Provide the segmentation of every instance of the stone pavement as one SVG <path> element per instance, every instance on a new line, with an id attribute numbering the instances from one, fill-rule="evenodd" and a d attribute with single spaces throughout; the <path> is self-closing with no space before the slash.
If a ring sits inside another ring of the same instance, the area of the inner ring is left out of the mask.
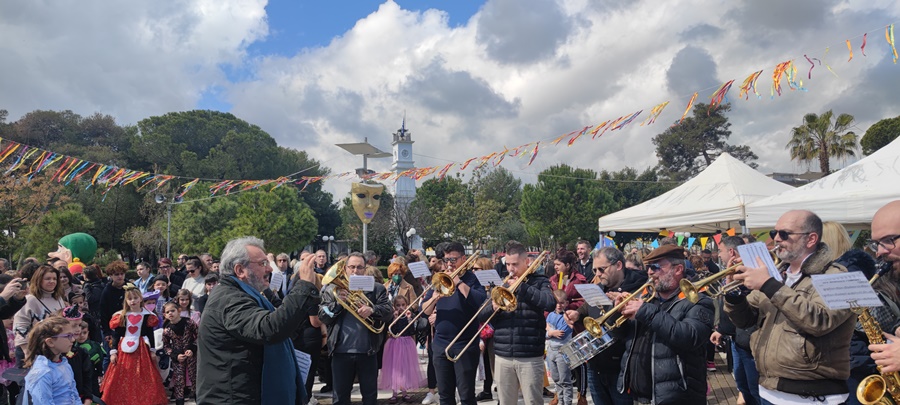
<path id="1" fill-rule="evenodd" d="M 716 353 L 717 371 L 708 373 L 708 381 L 711 385 L 707 400 L 708 405 L 732 405 L 736 404 L 738 394 L 732 374 L 728 372 L 724 353 Z M 331 395 L 318 393 L 324 384 L 317 382 L 314 386 L 314 396 L 320 405 L 328 405 L 332 403 Z M 409 393 L 412 399 L 409 404 L 419 405 L 427 393 L 427 389 L 418 389 Z M 387 404 L 392 394 L 391 391 L 379 391 L 378 404 Z M 352 394 L 352 402 L 359 403 L 362 399 L 356 385 Z M 494 401 L 483 401 L 484 405 L 496 404 L 496 393 L 494 393 Z M 427 364 L 420 364 L 424 377 Z M 476 385 L 478 391 L 483 387 L 480 381 Z M 544 403 L 549 404 L 551 398 L 545 398 Z M 593 404 L 588 393 L 588 404 Z M 552 380 L 551 385 L 548 389 L 553 390 Z M 525 404 L 520 398 L 519 404 Z M 424 360 L 424 355 L 419 358 Z"/>

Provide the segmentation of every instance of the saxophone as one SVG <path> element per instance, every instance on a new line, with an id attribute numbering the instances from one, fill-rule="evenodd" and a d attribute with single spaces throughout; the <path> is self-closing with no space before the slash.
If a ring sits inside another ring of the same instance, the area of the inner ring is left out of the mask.
<path id="1" fill-rule="evenodd" d="M 858 386 L 856 394 L 860 403 L 866 405 L 895 405 L 900 398 L 900 373 L 894 372 L 885 374 L 873 374 L 863 379 Z M 866 307 L 851 306 L 851 310 L 858 314 L 858 320 L 866 334 L 870 344 L 885 344 L 882 329 Z M 884 263 L 880 268 L 878 273 L 870 280 L 870 284 L 882 275 L 891 269 L 891 263 Z"/>

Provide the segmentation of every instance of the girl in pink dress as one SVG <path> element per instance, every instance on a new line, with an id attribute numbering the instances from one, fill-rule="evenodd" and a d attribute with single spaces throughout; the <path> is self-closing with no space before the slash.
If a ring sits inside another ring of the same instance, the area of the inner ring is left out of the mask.
<path id="1" fill-rule="evenodd" d="M 421 388 L 423 377 L 420 369 L 414 336 L 416 332 L 414 327 L 410 327 L 403 335 L 395 338 L 389 335 L 385 344 L 383 357 L 381 378 L 378 388 L 384 390 L 391 389 L 393 393 L 389 403 L 398 403 L 398 391 L 402 394 L 402 398 L 406 403 L 411 400 L 406 390 Z M 402 295 L 398 295 L 393 298 L 394 315 L 395 319 L 400 319 L 394 326 L 391 331 L 398 334 L 404 328 L 412 318 L 412 314 L 402 312 L 407 308 L 408 304 L 406 297 Z"/>

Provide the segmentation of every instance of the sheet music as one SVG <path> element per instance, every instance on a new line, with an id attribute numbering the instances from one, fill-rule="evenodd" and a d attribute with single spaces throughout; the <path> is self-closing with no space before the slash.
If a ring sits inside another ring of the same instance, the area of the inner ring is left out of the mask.
<path id="1" fill-rule="evenodd" d="M 279 270 L 271 273 L 271 277 L 269 285 L 270 289 L 277 292 L 281 290 L 283 285 L 284 278 L 284 274 Z"/>
<path id="2" fill-rule="evenodd" d="M 408 265 L 409 268 L 414 277 L 419 278 L 431 276 L 431 272 L 426 263 L 421 261 L 419 262 L 413 262 Z"/>
<path id="3" fill-rule="evenodd" d="M 485 270 L 474 271 L 473 273 L 479 281 L 480 284 L 485 287 L 489 287 L 492 283 L 495 286 L 502 286 L 503 282 L 499 275 L 495 269 L 489 269 Z"/>
<path id="4" fill-rule="evenodd" d="M 612 302 L 606 294 L 602 290 L 598 284 L 576 284 L 574 286 L 579 293 L 589 305 L 600 307 L 603 306 L 612 305 Z"/>
<path id="5" fill-rule="evenodd" d="M 864 273 L 855 271 L 847 273 L 812 275 L 812 281 L 813 285 L 828 307 L 833 310 L 850 308 L 852 303 L 861 307 L 876 307 L 882 305 L 881 301 L 867 280 Z"/>
<path id="6" fill-rule="evenodd" d="M 762 259 L 769 272 L 770 276 L 780 282 L 784 281 L 773 260 L 766 246 L 762 241 L 753 243 L 741 245 L 737 247 L 740 256 L 745 266 L 752 267 L 758 267 L 757 258 Z"/>
<path id="7" fill-rule="evenodd" d="M 349 290 L 354 291 L 364 291 L 368 292 L 374 290 L 374 285 L 375 281 L 373 276 L 363 275 L 349 275 Z"/>
<path id="8" fill-rule="evenodd" d="M 306 381 L 311 365 L 311 356 L 304 352 L 294 349 L 294 353 L 297 363 L 301 377 L 301 381 Z"/>

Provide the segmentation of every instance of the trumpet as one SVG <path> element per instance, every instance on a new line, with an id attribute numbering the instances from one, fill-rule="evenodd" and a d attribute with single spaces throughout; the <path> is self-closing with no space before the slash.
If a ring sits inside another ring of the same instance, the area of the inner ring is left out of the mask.
<path id="1" fill-rule="evenodd" d="M 679 283 L 680 288 L 689 301 L 696 304 L 700 299 L 700 293 L 707 291 L 710 287 L 724 278 L 729 277 L 737 273 L 737 268 L 744 263 L 737 263 L 717 273 L 692 283 L 689 279 L 682 279 Z M 716 292 L 710 295 L 715 298 L 723 295 L 738 288 L 742 285 L 742 281 L 737 280 L 728 283 L 723 286 Z M 775 254 L 777 247 L 769 250 L 770 254 L 777 267 L 780 261 Z"/>
<path id="2" fill-rule="evenodd" d="M 374 304 L 365 295 L 362 291 L 350 291 L 347 275 L 345 270 L 346 260 L 341 260 L 336 263 L 327 271 L 322 280 L 323 285 L 333 284 L 336 288 L 332 290 L 335 299 L 341 306 L 358 320 L 370 331 L 376 334 L 380 334 L 384 329 L 384 324 L 376 325 L 376 321 L 369 318 L 364 318 L 358 314 L 359 308 L 366 306 L 374 309 Z M 348 290 L 348 295 L 346 300 L 341 298 L 339 294 L 340 290 Z"/>
<path id="3" fill-rule="evenodd" d="M 648 282 L 626 297 L 617 305 L 597 318 L 585 318 L 583 322 L 585 329 L 595 337 L 600 339 L 611 330 L 619 327 L 628 319 L 621 315 L 613 324 L 607 324 L 607 321 L 614 315 L 620 312 L 627 303 L 639 297 L 645 302 L 649 302 L 656 295 L 656 291 L 653 285 L 653 281 L 649 280 Z M 647 294 L 642 295 L 646 290 Z"/>
<path id="4" fill-rule="evenodd" d="M 472 267 L 480 255 L 480 251 L 476 251 L 457 267 L 453 273 L 449 275 L 445 273 L 437 273 L 432 275 L 431 285 L 412 301 L 403 312 L 404 314 L 416 307 L 421 305 L 422 301 L 427 293 L 432 290 L 443 297 L 454 295 L 456 287 L 454 281 L 457 276 L 461 276 Z M 394 326 L 403 317 L 396 317 L 388 327 L 388 331 L 391 336 L 395 338 L 402 336 L 423 314 L 421 307 L 418 312 L 399 333 L 394 334 L 391 330 Z"/>
<path id="5" fill-rule="evenodd" d="M 456 362 L 480 336 L 481 332 L 497 314 L 501 310 L 508 312 L 516 311 L 518 303 L 515 294 L 518 288 L 529 276 L 535 272 L 548 253 L 547 251 L 543 251 L 516 280 L 511 286 L 507 287 L 497 286 L 492 289 L 490 299 L 483 304 L 476 313 L 449 344 L 445 350 L 445 354 L 450 361 Z M 459 353 L 455 356 L 450 356 L 450 349 L 462 336 L 464 332 L 478 317 L 478 314 L 490 303 L 495 303 L 499 308 L 493 312 L 482 325 Z M 504 281 L 504 283 L 509 280 L 509 275 Z"/>

